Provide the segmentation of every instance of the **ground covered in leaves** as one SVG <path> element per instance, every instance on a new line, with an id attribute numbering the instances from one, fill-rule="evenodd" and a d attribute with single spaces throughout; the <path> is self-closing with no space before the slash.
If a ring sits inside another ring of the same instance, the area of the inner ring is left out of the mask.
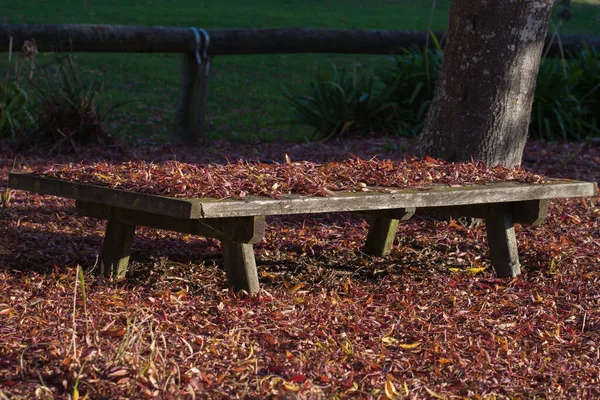
<path id="1" fill-rule="evenodd" d="M 227 288 L 218 241 L 139 227 L 132 253 L 133 274 L 120 282 L 98 279 L 93 273 L 105 223 L 75 215 L 72 201 L 5 189 L 10 170 L 43 169 L 57 163 L 103 162 L 109 165 L 131 160 L 158 163 L 167 161 L 224 163 L 237 160 L 286 163 L 285 154 L 293 161 L 325 162 L 348 159 L 351 153 L 366 161 L 373 157 L 401 160 L 406 143 L 388 139 L 305 145 L 233 145 L 216 141 L 197 148 L 160 147 L 153 148 L 86 150 L 75 156 L 50 158 L 33 151 L 16 155 L 0 149 L 0 192 L 4 201 L 0 213 L 0 398 L 328 398 L 600 398 L 600 209 L 596 198 L 553 201 L 547 221 L 537 228 L 516 226 L 524 274 L 514 279 L 497 279 L 490 267 L 484 226 L 468 228 L 454 221 L 416 218 L 401 223 L 392 254 L 385 258 L 368 257 L 360 252 L 369 222 L 359 216 L 340 214 L 278 217 L 269 218 L 266 239 L 255 246 L 262 290 L 257 297 L 234 293 Z M 600 181 L 600 148 L 591 144 L 548 144 L 533 142 L 527 145 L 523 167 L 537 174 L 593 181 Z"/>

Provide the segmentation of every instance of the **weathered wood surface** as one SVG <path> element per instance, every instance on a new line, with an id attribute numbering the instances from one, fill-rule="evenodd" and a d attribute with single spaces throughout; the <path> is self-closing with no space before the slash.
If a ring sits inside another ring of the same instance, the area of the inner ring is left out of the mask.
<path id="1" fill-rule="evenodd" d="M 242 243 L 257 243 L 265 236 L 265 216 L 220 218 L 214 219 L 194 219 L 178 218 L 140 211 L 120 208 L 77 200 L 76 209 L 81 215 L 104 220 L 112 220 L 139 226 L 144 226 L 200 236 L 232 241 Z"/>
<path id="2" fill-rule="evenodd" d="M 514 223 L 533 225 L 539 225 L 546 219 L 548 212 L 548 198 L 541 200 L 531 200 L 507 203 L 513 218 Z M 489 203 L 487 204 L 475 204 L 458 206 L 440 207 L 429 207 L 419 208 L 419 213 L 440 214 L 448 216 L 465 217 L 478 218 L 483 219 L 497 208 L 501 203 Z M 392 210 L 391 215 L 396 210 Z"/>
<path id="3" fill-rule="evenodd" d="M 306 28 L 289 28 L 285 29 L 208 29 L 211 41 L 209 55 L 245 54 L 308 53 L 386 54 L 398 54 L 405 48 L 415 45 L 423 47 L 427 36 L 426 32 L 390 30 L 320 29 Z M 193 53 L 195 49 L 195 36 L 190 28 L 180 27 L 120 25 L 20 24 L 0 24 L 0 51 L 9 51 L 9 37 L 13 37 L 13 49 L 20 49 L 25 40 L 35 39 L 39 50 L 43 52 L 70 51 L 77 52 L 173 53 Z M 591 47 L 600 48 L 600 38 L 591 36 L 566 36 L 561 36 L 561 42 L 567 57 L 581 48 L 584 41 Z M 558 41 L 554 40 L 550 46 L 548 55 L 555 56 L 560 54 Z M 438 38 L 443 38 L 443 32 L 436 32 Z"/>
<path id="4" fill-rule="evenodd" d="M 362 251 L 366 254 L 380 257 L 389 255 L 391 251 L 396 235 L 398 229 L 399 221 L 398 219 L 383 218 L 379 217 L 374 217 L 370 225 L 365 244 Z"/>
<path id="5" fill-rule="evenodd" d="M 393 193 L 371 192 L 345 193 L 333 194 L 327 197 L 288 196 L 279 199 L 249 198 L 243 201 L 235 200 L 201 200 L 202 216 L 207 217 L 242 216 L 249 215 L 275 215 L 332 212 L 371 211 L 389 209 L 457 206 L 490 203 L 513 202 L 558 198 L 592 196 L 596 193 L 595 183 L 575 181 L 557 181 L 552 183 L 540 184 L 499 183 L 483 185 L 458 187 L 440 187 L 425 190 L 413 189 L 398 190 Z"/>
<path id="6" fill-rule="evenodd" d="M 491 210 L 485 218 L 485 222 L 491 261 L 496 273 L 500 277 L 515 277 L 521 273 L 513 217 L 510 208 L 506 205 L 499 205 Z"/>
<path id="7" fill-rule="evenodd" d="M 372 212 L 372 221 L 370 225 L 365 243 L 362 251 L 366 254 L 374 256 L 385 256 L 390 254 L 398 228 L 399 222 L 410 219 L 415 212 L 415 208 L 407 208 L 403 209 L 394 209 L 390 215 L 384 211 L 383 213 L 377 212 Z"/>
<path id="8" fill-rule="evenodd" d="M 106 230 L 100 257 L 100 270 L 103 275 L 107 277 L 121 278 L 125 276 L 127 271 L 135 229 L 135 225 L 119 222 L 120 221 L 109 220 L 106 227 Z"/>
<path id="9" fill-rule="evenodd" d="M 251 294 L 256 294 L 259 290 L 259 283 L 254 254 L 252 244 L 238 243 L 226 240 L 221 242 L 223 247 L 224 265 L 229 285 L 233 287 L 237 290 L 245 290 Z"/>
<path id="10" fill-rule="evenodd" d="M 175 134 L 184 141 L 189 143 L 195 141 L 203 135 L 208 95 L 209 77 L 211 62 L 210 56 L 198 64 L 195 54 L 186 53 L 183 60 L 182 75 L 180 86 L 180 91 L 177 108 L 175 127 Z"/>
<path id="11" fill-rule="evenodd" d="M 378 30 L 291 28 L 279 29 L 207 29 L 211 42 L 208 55 L 242 54 L 295 53 L 335 53 L 386 54 L 399 53 L 402 49 L 413 44 L 425 44 L 426 32 Z M 40 51 L 108 52 L 145 53 L 193 53 L 196 49 L 194 32 L 188 27 L 118 25 L 86 25 L 64 24 L 60 25 L 22 24 L 0 24 L 0 51 L 8 51 L 9 37 L 13 36 L 13 49 L 20 49 L 25 40 L 35 39 Z"/>
<path id="12" fill-rule="evenodd" d="M 8 184 L 10 188 L 24 190 L 40 194 L 51 195 L 102 204 L 109 206 L 129 209 L 179 218 L 201 218 L 200 201 L 161 196 L 143 194 L 94 185 L 74 183 L 56 179 L 40 177 L 32 174 L 16 173 L 10 173 Z"/>
<path id="13" fill-rule="evenodd" d="M 187 199 L 142 194 L 93 185 L 70 182 L 20 173 L 10 173 L 9 178 L 9 188 L 26 190 L 41 194 L 48 194 L 108 205 L 121 208 L 137 210 L 181 218 L 214 218 L 335 212 L 370 211 L 389 209 L 460 206 L 491 203 L 516 202 L 557 198 L 592 196 L 596 194 L 596 184 L 591 182 L 560 180 L 542 184 L 499 183 L 471 186 L 454 187 L 442 186 L 431 189 L 405 189 L 397 190 L 387 189 L 393 193 L 374 192 L 340 193 L 326 197 L 286 196 L 279 199 L 263 198 L 248 198 L 244 200 Z"/>

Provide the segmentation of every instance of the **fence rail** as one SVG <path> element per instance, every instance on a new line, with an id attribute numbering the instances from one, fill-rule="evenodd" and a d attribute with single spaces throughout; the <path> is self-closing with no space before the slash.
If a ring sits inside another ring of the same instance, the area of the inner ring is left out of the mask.
<path id="1" fill-rule="evenodd" d="M 395 54 L 412 45 L 424 46 L 427 36 L 426 32 L 386 30 L 313 29 L 309 28 L 269 29 L 211 29 L 206 31 L 209 41 L 194 28 L 179 27 L 119 25 L 77 25 L 69 24 L 57 25 L 35 24 L 0 24 L 0 52 L 8 51 L 12 40 L 12 49 L 16 51 L 22 47 L 26 40 L 34 39 L 40 52 L 67 52 L 162 53 L 184 53 L 180 96 L 178 104 L 175 131 L 184 140 L 193 141 L 202 135 L 204 128 L 204 119 L 210 69 L 211 57 L 222 55 L 303 53 L 380 54 Z M 547 40 L 547 55 L 552 56 L 574 53 L 583 47 L 584 43 L 591 47 L 600 48 L 600 37 L 584 36 L 563 36 L 558 40 Z M 437 38 L 443 38 L 444 32 L 436 32 Z"/>
<path id="2" fill-rule="evenodd" d="M 209 55 L 307 53 L 387 54 L 393 54 L 413 44 L 423 46 L 427 36 L 425 32 L 394 30 L 315 29 L 309 28 L 287 28 L 285 29 L 213 29 L 207 30 L 210 37 Z M 20 48 L 25 40 L 35 38 L 39 51 L 46 52 L 62 51 L 85 52 L 152 53 L 182 53 L 193 52 L 196 46 L 194 33 L 191 28 L 181 27 L 119 25 L 75 25 L 71 24 L 55 25 L 33 24 L 0 24 L 0 51 L 8 51 L 10 36 L 15 48 Z M 585 43 L 592 47 L 600 48 L 600 37 L 567 35 L 560 38 L 560 43 L 566 53 L 577 51 Z M 560 54 L 559 41 L 554 39 L 547 54 L 554 56 Z M 442 37 L 444 32 L 436 32 L 437 37 Z"/>

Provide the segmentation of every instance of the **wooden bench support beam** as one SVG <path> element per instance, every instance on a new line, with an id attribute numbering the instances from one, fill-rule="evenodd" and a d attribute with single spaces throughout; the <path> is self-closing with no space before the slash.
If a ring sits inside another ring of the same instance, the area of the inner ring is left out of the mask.
<path id="1" fill-rule="evenodd" d="M 259 290 L 259 284 L 254 253 L 252 244 L 240 243 L 229 241 L 222 241 L 222 245 L 224 257 L 224 268 L 227 274 L 228 284 L 236 290 L 245 290 L 251 294 L 256 294 Z"/>
<path id="2" fill-rule="evenodd" d="M 416 209 L 420 213 L 446 215 L 456 217 L 467 217 L 484 219 L 488 215 L 495 212 L 500 207 L 507 206 L 511 210 L 513 217 L 513 222 L 528 225 L 538 225 L 542 223 L 547 216 L 548 210 L 548 199 L 533 200 L 514 202 L 498 203 L 478 204 L 455 206 L 437 207 L 424 207 Z"/>
<path id="3" fill-rule="evenodd" d="M 491 261 L 498 277 L 515 277 L 521 273 L 512 212 L 510 204 L 494 206 L 485 217 L 486 228 Z"/>
<path id="4" fill-rule="evenodd" d="M 414 214 L 415 210 L 414 208 L 386 210 L 372 213 L 373 217 L 367 236 L 363 251 L 366 254 L 374 256 L 385 256 L 390 254 L 397 231 L 400 220 L 407 220 Z"/>
<path id="5" fill-rule="evenodd" d="M 178 137 L 186 142 L 193 142 L 202 137 L 204 132 L 205 122 L 206 108 L 211 61 L 210 57 L 202 60 L 202 63 L 198 64 L 195 53 L 184 55 L 182 71 L 180 92 L 177 106 L 175 132 Z"/>
<path id="6" fill-rule="evenodd" d="M 109 220 L 106 227 L 106 231 L 100 257 L 100 271 L 103 276 L 107 277 L 120 278 L 124 277 L 127 271 L 135 229 L 135 225 L 128 224 L 113 220 Z"/>
<path id="7" fill-rule="evenodd" d="M 385 256 L 390 254 L 399 224 L 399 220 L 379 217 L 374 217 L 369 229 L 366 241 L 363 249 L 363 253 L 374 256 Z"/>
<path id="8" fill-rule="evenodd" d="M 82 215 L 93 218 L 118 221 L 129 224 L 167 230 L 223 240 L 228 240 L 243 243 L 256 243 L 264 238 L 265 226 L 265 216 L 195 219 L 178 218 L 145 212 L 114 207 L 77 200 L 75 209 Z"/>
<path id="9" fill-rule="evenodd" d="M 512 203 L 512 213 L 514 222 L 527 225 L 540 225 L 548 217 L 548 206 L 549 202 L 546 198 L 541 200 L 532 200 Z"/>

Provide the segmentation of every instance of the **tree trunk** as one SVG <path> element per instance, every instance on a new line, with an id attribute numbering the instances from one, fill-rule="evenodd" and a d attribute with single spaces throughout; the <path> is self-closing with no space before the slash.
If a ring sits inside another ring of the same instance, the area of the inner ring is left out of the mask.
<path id="1" fill-rule="evenodd" d="M 426 119 L 425 126 L 418 143 L 417 153 L 422 156 L 427 155 L 452 161 L 481 160 L 491 166 L 501 164 L 508 167 L 519 165 L 526 140 L 537 75 L 548 24 L 554 0 L 452 0 L 449 16 L 449 27 L 443 65 L 435 95 Z"/>

